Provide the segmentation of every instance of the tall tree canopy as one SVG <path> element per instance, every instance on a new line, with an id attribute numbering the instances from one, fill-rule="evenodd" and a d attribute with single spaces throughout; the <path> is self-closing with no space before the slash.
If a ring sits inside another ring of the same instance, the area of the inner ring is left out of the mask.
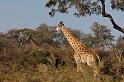
<path id="1" fill-rule="evenodd" d="M 124 33 L 124 28 L 121 27 L 117 24 L 115 22 L 113 19 L 113 18 L 110 14 L 106 13 L 106 9 L 105 6 L 106 8 L 105 0 L 48 0 L 47 4 L 46 2 L 46 7 L 50 8 L 52 10 L 49 12 L 49 16 L 50 15 L 53 17 L 54 16 L 56 12 L 65 13 L 69 13 L 68 10 L 73 7 L 77 10 L 75 11 L 74 15 L 77 15 L 75 16 L 80 17 L 89 15 L 98 14 L 96 15 L 102 14 L 103 17 L 105 17 L 109 18 L 112 24 L 113 24 L 113 28 L 123 33 Z M 111 4 L 111 8 L 114 9 L 121 10 L 123 13 L 124 9 L 124 0 L 110 0 Z"/>
<path id="2" fill-rule="evenodd" d="M 100 23 L 95 22 L 91 27 L 93 33 L 95 45 L 95 47 L 101 48 L 100 47 L 104 48 L 109 47 L 112 45 L 112 41 L 114 41 L 114 36 L 111 35 L 111 30 L 107 28 L 107 26 L 99 24 Z"/>

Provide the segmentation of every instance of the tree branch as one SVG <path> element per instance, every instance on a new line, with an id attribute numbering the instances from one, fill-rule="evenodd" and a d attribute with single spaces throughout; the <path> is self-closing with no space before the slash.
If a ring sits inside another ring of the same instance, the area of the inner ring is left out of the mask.
<path id="1" fill-rule="evenodd" d="M 123 33 L 124 33 L 124 29 L 117 25 L 114 20 L 112 16 L 110 14 L 106 13 L 105 8 L 105 0 L 100 0 L 102 5 L 102 16 L 105 17 L 109 18 L 112 24 L 113 24 L 113 28 Z"/>

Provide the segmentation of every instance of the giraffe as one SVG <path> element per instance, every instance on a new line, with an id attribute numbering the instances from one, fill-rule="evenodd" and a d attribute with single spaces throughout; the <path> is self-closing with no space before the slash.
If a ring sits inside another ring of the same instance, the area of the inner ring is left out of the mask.
<path id="1" fill-rule="evenodd" d="M 28 39 L 30 42 L 33 48 L 35 49 L 35 48 L 39 50 L 39 51 L 42 50 L 43 50 L 40 44 L 36 41 L 30 36 L 29 35 Z"/>
<path id="2" fill-rule="evenodd" d="M 42 48 L 40 44 L 36 41 L 34 40 L 36 39 L 34 39 L 29 35 L 25 33 L 21 32 L 18 33 L 13 36 L 17 41 L 19 44 L 23 44 L 26 48 L 26 44 L 30 43 L 30 46 L 34 49 L 42 50 Z"/>
<path id="3" fill-rule="evenodd" d="M 98 59 L 100 61 L 99 57 L 97 53 L 94 52 L 96 51 L 94 51 L 86 46 L 86 45 L 82 43 L 76 38 L 72 35 L 71 31 L 64 26 L 63 22 L 60 22 L 60 25 L 59 23 L 56 29 L 56 31 L 62 31 L 67 40 L 73 49 L 75 53 L 74 54 L 74 58 L 76 62 L 77 66 L 77 72 L 81 71 L 82 69 L 81 68 L 81 64 L 86 64 L 93 69 L 94 77 L 99 77 L 100 73 L 100 69 L 98 67 Z"/>

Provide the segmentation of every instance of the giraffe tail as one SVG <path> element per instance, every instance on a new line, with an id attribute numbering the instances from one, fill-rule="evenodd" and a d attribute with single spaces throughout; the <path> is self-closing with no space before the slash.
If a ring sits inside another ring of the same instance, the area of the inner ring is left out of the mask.
<path id="1" fill-rule="evenodd" d="M 100 59 L 99 55 L 97 53 L 96 56 L 98 60 L 98 65 L 99 65 L 101 60 Z"/>
<path id="2" fill-rule="evenodd" d="M 96 54 L 94 54 L 98 60 L 98 64 L 100 64 L 100 60 L 101 62 L 99 55 L 94 51 L 92 51 Z"/>

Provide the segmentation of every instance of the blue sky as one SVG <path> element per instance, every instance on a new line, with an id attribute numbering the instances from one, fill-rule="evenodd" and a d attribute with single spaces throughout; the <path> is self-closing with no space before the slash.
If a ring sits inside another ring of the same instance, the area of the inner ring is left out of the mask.
<path id="1" fill-rule="evenodd" d="M 78 17 L 73 16 L 74 9 L 68 10 L 72 13 L 68 14 L 62 14 L 58 13 L 52 18 L 48 15 L 49 9 L 45 8 L 45 4 L 47 0 L 0 0 L 0 32 L 4 32 L 10 30 L 8 29 L 17 28 L 35 28 L 42 23 L 46 23 L 47 25 L 54 26 L 58 24 L 61 20 L 64 21 L 65 25 L 72 28 L 80 30 L 86 33 L 90 33 L 91 31 L 90 27 L 94 22 L 98 22 L 98 23 L 106 25 L 112 30 L 112 34 L 117 37 L 120 35 L 124 35 L 121 32 L 117 31 L 116 30 L 112 28 L 112 25 L 108 19 L 101 17 L 103 16 L 98 16 L 94 15 L 89 17 L 76 18 Z M 107 12 L 109 12 L 113 17 L 117 23 L 118 24 L 123 27 L 124 27 L 124 11 L 122 14 L 120 11 L 116 12 L 115 10 L 111 12 L 110 5 L 108 4 L 110 0 L 106 0 L 107 6 Z"/>

